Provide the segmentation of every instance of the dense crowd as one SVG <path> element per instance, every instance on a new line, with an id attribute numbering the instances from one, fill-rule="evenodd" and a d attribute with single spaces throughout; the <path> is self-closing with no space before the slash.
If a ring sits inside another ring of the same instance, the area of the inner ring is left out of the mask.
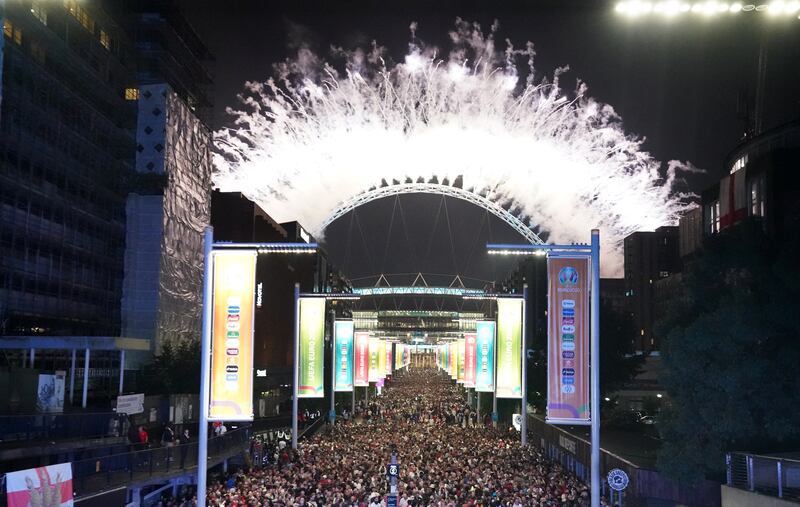
<path id="1" fill-rule="evenodd" d="M 278 506 L 384 506 L 389 486 L 385 473 L 392 450 L 396 450 L 401 469 L 398 485 L 398 506 L 458 507 L 467 506 L 583 506 L 589 504 L 588 487 L 530 446 L 521 448 L 518 434 L 496 429 L 478 422 L 477 414 L 466 404 L 463 390 L 435 370 L 413 369 L 396 376 L 382 395 L 359 407 L 349 420 L 338 422 L 332 432 L 317 435 L 301 443 L 297 452 L 278 446 L 269 466 L 238 472 L 227 481 L 210 485 L 208 492 L 208 504 L 227 507 Z"/>

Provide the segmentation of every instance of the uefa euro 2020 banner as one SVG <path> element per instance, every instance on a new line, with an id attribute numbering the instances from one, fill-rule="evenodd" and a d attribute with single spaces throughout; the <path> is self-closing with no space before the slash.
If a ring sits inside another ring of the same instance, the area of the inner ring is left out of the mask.
<path id="1" fill-rule="evenodd" d="M 457 374 L 457 383 L 463 383 L 465 378 L 465 338 L 461 338 L 457 340 L 458 361 Z"/>
<path id="2" fill-rule="evenodd" d="M 573 258 L 565 256 L 549 256 L 548 261 L 548 375 L 547 422 L 554 424 L 586 424 L 590 423 L 589 354 L 590 313 L 589 304 L 589 279 L 590 261 L 587 257 Z"/>
<path id="3" fill-rule="evenodd" d="M 335 386 L 334 390 L 337 392 L 351 392 L 353 389 L 353 343 L 354 325 L 352 320 L 337 320 L 335 323 L 335 339 L 336 363 Z"/>
<path id="4" fill-rule="evenodd" d="M 495 335 L 496 323 L 493 321 L 478 321 L 476 324 L 476 371 L 475 388 L 476 392 L 494 392 L 495 386 L 495 380 L 494 376 L 495 368 Z"/>
<path id="5" fill-rule="evenodd" d="M 522 366 L 521 362 L 523 302 L 522 298 L 498 298 L 497 302 L 498 306 L 497 359 L 497 376 L 496 397 L 501 398 L 522 398 Z"/>
<path id="6" fill-rule="evenodd" d="M 377 382 L 380 378 L 380 354 L 381 350 L 380 347 L 381 341 L 378 337 L 370 336 L 369 341 L 369 367 L 368 378 L 369 382 Z"/>
<path id="7" fill-rule="evenodd" d="M 474 388 L 476 380 L 476 333 L 465 333 L 464 337 L 465 343 L 465 366 L 464 387 L 469 388 Z"/>
<path id="8" fill-rule="evenodd" d="M 369 385 L 369 368 L 370 356 L 369 351 L 370 337 L 368 332 L 356 332 L 354 335 L 354 366 L 355 370 L 354 379 L 354 387 L 365 387 Z"/>
<path id="9" fill-rule="evenodd" d="M 378 343 L 378 380 L 385 378 L 387 369 L 386 360 L 387 359 L 386 352 L 386 348 L 387 342 L 381 338 Z"/>
<path id="10" fill-rule="evenodd" d="M 319 398 L 324 397 L 324 345 L 325 299 L 308 297 L 299 299 L 300 314 L 299 375 L 298 398 Z"/>
<path id="11" fill-rule="evenodd" d="M 393 350 L 392 350 L 394 343 L 393 341 L 387 340 L 385 344 L 385 363 L 386 367 L 385 376 L 391 376 L 393 371 Z"/>
<path id="12" fill-rule="evenodd" d="M 47 466 L 6 473 L 6 486 L 8 507 L 73 507 L 73 501 L 72 472 L 70 463 L 63 463 Z"/>
<path id="13" fill-rule="evenodd" d="M 251 421 L 253 417 L 253 334 L 255 295 L 256 251 L 226 251 L 213 253 L 213 293 L 212 350 L 209 421 Z"/>

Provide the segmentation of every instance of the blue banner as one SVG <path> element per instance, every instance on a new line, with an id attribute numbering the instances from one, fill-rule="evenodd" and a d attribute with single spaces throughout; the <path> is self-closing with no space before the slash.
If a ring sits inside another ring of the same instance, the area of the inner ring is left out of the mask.
<path id="1" fill-rule="evenodd" d="M 352 392 L 353 388 L 353 343 L 354 325 L 352 320 L 337 320 L 334 327 L 336 360 L 336 369 L 334 390 L 337 392 Z"/>
<path id="2" fill-rule="evenodd" d="M 475 388 L 476 392 L 494 392 L 495 388 L 495 337 L 496 323 L 493 321 L 478 321 L 476 324 L 476 332 L 477 336 L 476 343 L 476 365 Z"/>

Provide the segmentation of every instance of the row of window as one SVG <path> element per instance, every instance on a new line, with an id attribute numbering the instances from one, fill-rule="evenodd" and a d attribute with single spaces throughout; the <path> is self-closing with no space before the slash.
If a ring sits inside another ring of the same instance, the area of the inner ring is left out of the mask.
<path id="1" fill-rule="evenodd" d="M 88 31 L 92 34 L 97 36 L 99 43 L 107 50 L 111 51 L 112 40 L 108 32 L 96 26 L 96 22 L 90 15 L 87 10 L 82 7 L 78 1 L 74 0 L 64 0 L 64 6 L 71 15 Z M 37 0 L 34 4 L 39 4 Z"/>
<path id="2" fill-rule="evenodd" d="M 747 182 L 747 212 L 749 216 L 758 217 L 766 217 L 766 183 L 764 173 L 754 177 Z M 720 223 L 721 215 L 719 199 L 718 199 L 706 205 L 704 214 L 705 220 L 705 230 L 707 234 L 713 234 L 719 232 L 721 228 Z"/>
<path id="3" fill-rule="evenodd" d="M 2 272 L 0 276 L 0 288 L 24 293 L 44 296 L 59 297 L 73 301 L 92 305 L 104 308 L 108 311 L 114 311 L 118 303 L 108 292 L 82 288 L 72 284 L 38 279 L 24 276 L 18 272 Z"/>

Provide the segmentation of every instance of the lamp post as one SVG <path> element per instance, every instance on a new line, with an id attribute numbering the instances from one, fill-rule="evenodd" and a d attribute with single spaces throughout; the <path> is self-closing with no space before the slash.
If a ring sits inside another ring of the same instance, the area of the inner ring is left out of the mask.
<path id="1" fill-rule="evenodd" d="M 518 256 L 533 255 L 546 255 L 552 252 L 567 252 L 589 258 L 591 263 L 590 304 L 591 308 L 590 337 L 590 396 L 591 432 L 591 507 L 600 507 L 601 492 L 600 449 L 600 414 L 599 371 L 600 367 L 599 354 L 599 310 L 600 306 L 599 291 L 599 230 L 593 229 L 591 233 L 591 241 L 590 245 L 582 244 L 563 245 L 545 244 L 526 244 L 522 245 L 508 244 L 487 244 L 487 250 L 489 254 Z M 526 380 L 523 375 L 523 387 Z"/>

